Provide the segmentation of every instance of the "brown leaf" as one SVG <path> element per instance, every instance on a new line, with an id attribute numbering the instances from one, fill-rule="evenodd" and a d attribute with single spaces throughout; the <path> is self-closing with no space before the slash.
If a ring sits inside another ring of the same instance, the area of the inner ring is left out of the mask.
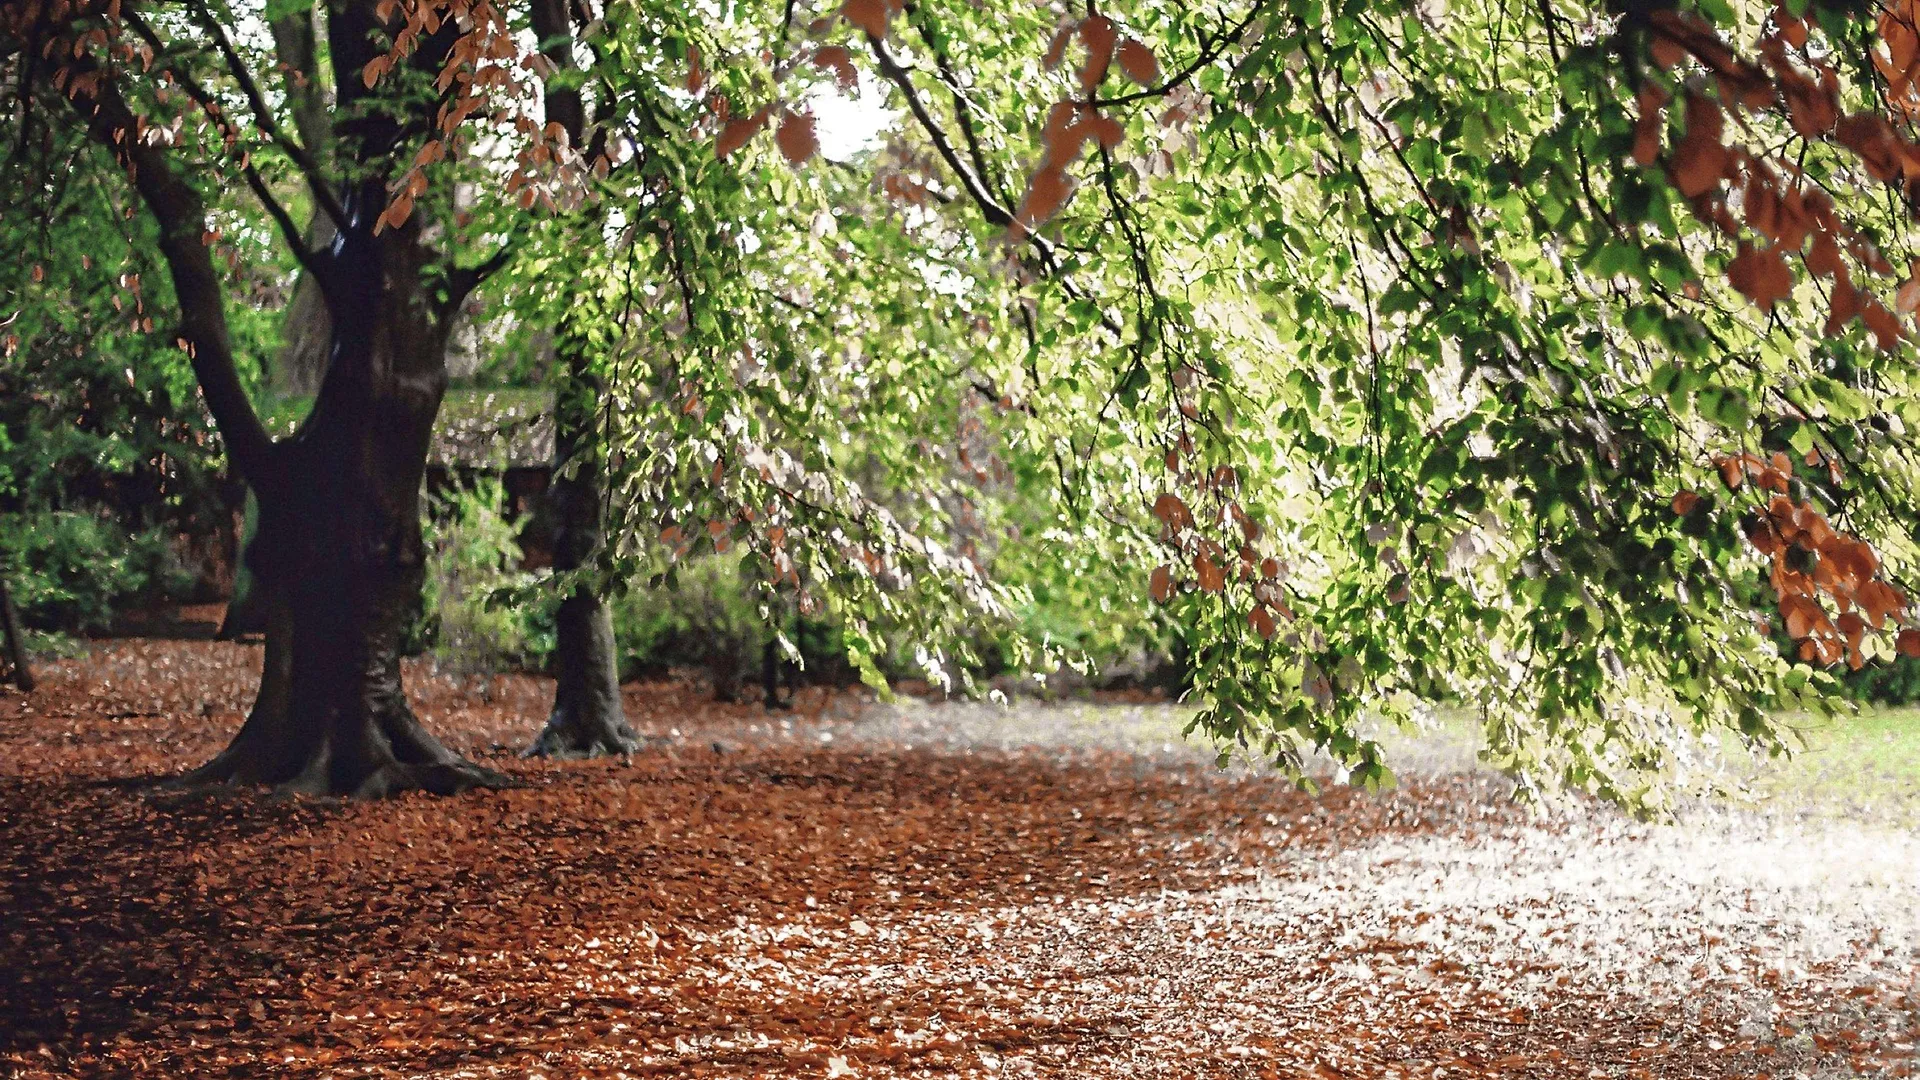
<path id="1" fill-rule="evenodd" d="M 1262 639 L 1271 639 L 1276 631 L 1277 623 L 1270 609 L 1265 604 L 1256 604 L 1249 613 L 1249 623 Z"/>
<path id="2" fill-rule="evenodd" d="M 1663 70 L 1669 70 L 1683 61 L 1689 54 L 1685 47 L 1666 35 L 1657 32 L 1652 35 L 1649 45 L 1649 52 L 1656 65 Z"/>
<path id="3" fill-rule="evenodd" d="M 1637 96 L 1640 112 L 1636 122 L 1633 155 L 1636 162 L 1643 167 L 1653 164 L 1658 157 L 1661 147 L 1665 116 L 1665 106 L 1669 98 L 1664 89 L 1649 81 L 1643 84 Z"/>
<path id="4" fill-rule="evenodd" d="M 1681 142 L 1675 148 L 1670 169 L 1676 185 L 1689 199 L 1702 195 L 1716 187 L 1724 174 L 1729 160 L 1728 150 L 1721 140 L 1724 120 L 1718 104 L 1701 94 L 1688 94 L 1685 113 L 1686 130 Z"/>
<path id="5" fill-rule="evenodd" d="M 848 50 L 841 46 L 832 45 L 819 48 L 814 54 L 813 62 L 816 67 L 833 73 L 837 85 L 843 90 L 850 90 L 857 86 L 858 75 Z"/>
<path id="6" fill-rule="evenodd" d="M 1793 283 L 1792 275 L 1782 254 L 1775 248 L 1757 249 L 1743 242 L 1736 257 L 1728 268 L 1728 278 L 1735 288 L 1764 310 L 1770 310 L 1777 301 L 1791 294 Z"/>
<path id="7" fill-rule="evenodd" d="M 1204 591 L 1218 593 L 1224 590 L 1226 579 L 1225 570 L 1204 552 L 1194 556 L 1194 565 L 1199 586 Z"/>
<path id="8" fill-rule="evenodd" d="M 1121 123 L 1105 115 L 1095 114 L 1084 121 L 1085 128 L 1096 142 L 1103 148 L 1111 149 L 1117 146 L 1124 140 L 1125 130 Z"/>
<path id="9" fill-rule="evenodd" d="M 1843 333 L 1847 324 L 1863 312 L 1863 294 L 1850 283 L 1843 271 L 1831 288 L 1830 313 L 1823 329 L 1825 335 L 1831 337 Z"/>
<path id="10" fill-rule="evenodd" d="M 1163 564 L 1155 568 L 1150 575 L 1150 594 L 1155 602 L 1164 604 L 1169 600 L 1173 592 L 1173 580 L 1170 566 Z"/>
<path id="11" fill-rule="evenodd" d="M 845 0 L 840 13 L 850 23 L 876 40 L 884 40 L 888 31 L 891 13 L 887 0 Z"/>
<path id="12" fill-rule="evenodd" d="M 764 107 L 749 116 L 729 122 L 725 126 L 716 140 L 715 148 L 717 156 L 724 159 L 750 141 L 768 122 L 771 111 L 769 107 Z"/>
<path id="13" fill-rule="evenodd" d="M 1078 26 L 1078 22 L 1069 22 L 1062 25 L 1055 33 L 1051 39 L 1043 57 L 1044 67 L 1050 71 L 1057 67 L 1063 58 L 1066 49 Z"/>
<path id="14" fill-rule="evenodd" d="M 1805 255 L 1804 262 L 1809 272 L 1819 276 L 1831 276 L 1843 281 L 1847 278 L 1848 272 L 1838 245 L 1830 233 L 1823 231 L 1814 234 L 1812 245 Z"/>
<path id="15" fill-rule="evenodd" d="M 1177 495 L 1170 492 L 1161 494 L 1155 501 L 1153 512 L 1156 517 L 1175 530 L 1179 530 L 1192 527 L 1194 519 L 1186 503 Z"/>
<path id="16" fill-rule="evenodd" d="M 776 143 L 786 160 L 793 165 L 799 165 L 811 158 L 817 152 L 819 144 L 815 129 L 815 118 L 812 113 L 787 111 L 775 136 Z"/>
<path id="17" fill-rule="evenodd" d="M 1909 628 L 1901 630 L 1896 640 L 1896 649 L 1900 655 L 1908 657 L 1920 657 L 1920 629 Z"/>
<path id="18" fill-rule="evenodd" d="M 1083 89 L 1090 93 L 1103 81 L 1111 61 L 1118 31 L 1107 17 L 1097 15 L 1082 21 L 1079 27 L 1079 34 L 1088 51 L 1088 55 L 1080 73 L 1080 81 Z"/>
<path id="19" fill-rule="evenodd" d="M 1071 184 L 1063 169 L 1056 167 L 1039 169 L 1031 179 L 1018 216 L 1018 223 L 1031 228 L 1053 217 L 1064 205 L 1071 193 Z"/>
<path id="20" fill-rule="evenodd" d="M 701 93 L 706 83 L 706 74 L 702 65 L 701 54 L 697 46 L 693 46 L 688 49 L 688 61 L 689 67 L 685 87 L 688 92 L 697 95 Z"/>
<path id="21" fill-rule="evenodd" d="M 1862 314 L 1863 320 L 1875 338 L 1878 346 L 1884 351 L 1894 351 L 1905 338 L 1905 333 L 1896 316 L 1877 299 L 1868 299 Z"/>
<path id="22" fill-rule="evenodd" d="M 1677 515 L 1684 516 L 1689 513 L 1701 502 L 1701 498 L 1697 493 L 1683 489 L 1673 497 L 1671 504 L 1672 511 Z"/>
<path id="23" fill-rule="evenodd" d="M 1159 66 L 1156 56 L 1150 47 L 1136 39 L 1128 38 L 1119 44 L 1116 53 L 1116 60 L 1123 74 L 1134 83 L 1144 87 L 1151 86 L 1159 76 Z"/>

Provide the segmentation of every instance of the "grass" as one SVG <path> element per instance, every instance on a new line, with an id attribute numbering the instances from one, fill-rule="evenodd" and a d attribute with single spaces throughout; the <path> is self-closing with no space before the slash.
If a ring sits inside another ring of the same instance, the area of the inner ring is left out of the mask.
<path id="1" fill-rule="evenodd" d="M 1920 707 L 1868 707 L 1853 715 L 1812 722 L 1802 729 L 1806 746 L 1790 760 L 1753 761 L 1740 778 L 1764 808 L 1804 816 L 1862 817 L 1909 825 L 1920 824 Z"/>

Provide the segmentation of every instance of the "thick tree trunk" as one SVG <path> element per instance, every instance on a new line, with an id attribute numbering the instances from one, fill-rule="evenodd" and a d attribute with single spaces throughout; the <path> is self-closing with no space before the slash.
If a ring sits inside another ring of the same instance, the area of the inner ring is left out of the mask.
<path id="1" fill-rule="evenodd" d="M 319 794 L 380 796 L 415 788 L 441 793 L 505 783 L 504 777 L 463 760 L 422 728 L 407 705 L 401 678 L 400 645 L 406 622 L 417 604 L 424 573 L 420 496 L 432 426 L 445 386 L 446 308 L 424 297 L 423 272 L 429 253 L 418 245 L 415 226 L 373 235 L 372 223 L 385 204 L 383 188 L 369 183 L 347 203 L 355 217 L 333 247 L 328 266 L 329 298 L 337 310 L 327 377 L 310 418 L 294 438 L 276 447 L 276 462 L 255 479 L 259 523 L 247 560 L 268 608 L 267 654 L 255 709 L 229 748 L 188 781 L 254 783 Z"/>
<path id="2" fill-rule="evenodd" d="M 574 758 L 633 753 L 640 748 L 640 740 L 625 718 L 618 681 L 614 635 L 610 609 L 593 591 L 583 588 L 564 600 L 557 614 L 556 688 L 550 719 L 526 752 L 527 756 Z"/>

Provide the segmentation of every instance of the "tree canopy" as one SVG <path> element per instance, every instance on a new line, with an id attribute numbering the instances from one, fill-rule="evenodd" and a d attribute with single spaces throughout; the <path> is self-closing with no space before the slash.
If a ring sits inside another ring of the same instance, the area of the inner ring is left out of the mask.
<path id="1" fill-rule="evenodd" d="M 375 233 L 418 229 L 451 258 L 434 282 L 485 283 L 529 327 L 562 327 L 592 366 L 612 543 L 561 583 L 667 573 L 689 553 L 741 545 L 769 600 L 840 613 L 856 664 L 907 643 L 933 679 L 969 689 L 983 651 L 1039 666 L 1072 659 L 1016 616 L 1038 598 L 1065 598 L 1097 617 L 1165 619 L 1190 659 L 1198 727 L 1287 764 L 1321 749 L 1366 785 L 1388 778 L 1367 723 L 1458 700 L 1484 715 L 1491 755 L 1529 781 L 1646 805 L 1701 734 L 1784 748 L 1783 710 L 1819 706 L 1829 669 L 1918 653 L 1913 429 L 1920 425 L 1911 337 L 1920 279 L 1905 272 L 1920 166 L 1914 4 L 1631 4 L 1273 0 L 1057 5 L 849 0 L 842 4 L 570 3 L 545 15 L 508 3 L 383 0 L 366 17 L 365 64 L 333 63 L 336 110 L 410 109 L 330 188 L 291 133 L 301 96 L 275 84 L 261 14 L 214 4 L 8 0 L 10 178 L 24 193 L 6 228 L 16 238 L 61 218 L 67 179 L 170 154 L 212 208 L 259 244 L 268 218 L 306 261 L 296 217 L 371 177 L 385 195 Z M 829 160 L 816 114 L 839 95 L 886 113 L 872 147 Z M 61 302 L 39 279 L 16 287 L 22 329 Z M 200 379 L 232 453 L 238 437 L 205 370 Z M 162 241 L 129 231 L 126 259 Z M 41 242 L 49 264 L 80 252 Z"/>

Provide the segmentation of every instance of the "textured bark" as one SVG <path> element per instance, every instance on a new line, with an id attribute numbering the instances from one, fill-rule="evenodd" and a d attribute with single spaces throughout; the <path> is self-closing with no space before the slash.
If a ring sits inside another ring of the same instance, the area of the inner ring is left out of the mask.
<path id="1" fill-rule="evenodd" d="M 283 321 L 282 345 L 270 371 L 271 388 L 276 397 L 309 398 L 317 394 L 325 378 L 332 340 L 331 318 L 320 283 L 310 274 L 303 271 L 298 278 Z M 323 214 L 316 214 L 309 225 L 308 235 L 311 248 L 323 249 L 332 243 L 335 233 L 333 223 Z"/>
<path id="2" fill-rule="evenodd" d="M 526 751 L 528 756 L 583 757 L 633 753 L 641 744 L 625 717 L 619 688 L 616 649 L 610 610 L 591 583 L 581 582 L 562 603 L 556 617 L 555 702 L 547 724 Z M 602 546 L 604 530 L 602 458 L 593 424 L 593 405 L 602 389 L 590 370 L 578 339 L 564 338 L 561 354 L 568 375 L 556 399 L 556 480 L 548 495 L 555 570 L 562 573 L 588 567 Z"/>
<path id="3" fill-rule="evenodd" d="M 270 608 L 267 656 L 253 713 L 229 748 L 188 780 L 257 783 L 322 794 L 377 796 L 415 787 L 445 793 L 506 780 L 457 756 L 422 728 L 409 710 L 402 685 L 399 646 L 406 621 L 417 605 L 424 569 L 420 498 L 433 421 L 446 385 L 445 350 L 448 321 L 481 272 L 456 270 L 423 240 L 420 216 L 376 232 L 387 198 L 385 178 L 432 106 L 405 97 L 397 79 L 367 87 L 359 75 L 383 49 L 383 19 L 373 0 L 336 0 L 328 5 L 330 56 L 338 99 L 335 154 L 355 167 L 341 204 L 345 214 L 329 247 L 307 259 L 332 315 L 326 374 L 311 412 L 295 437 L 277 442 L 266 432 L 238 376 L 225 317 L 221 280 L 205 243 L 206 207 L 167 147 L 135 136 L 140 127 L 108 71 L 89 100 L 73 99 L 94 137 L 127 165 L 134 185 L 159 226 L 159 241 L 180 310 L 179 333 L 234 466 L 256 495 L 260 520 L 246 559 Z M 458 31 L 450 21 L 420 43 L 407 62 L 419 73 L 438 72 Z"/>
<path id="4" fill-rule="evenodd" d="M 618 684 L 611 613 L 607 605 L 590 591 L 582 590 L 564 600 L 557 614 L 556 686 L 554 703 L 548 722 L 527 751 L 527 756 L 574 758 L 633 753 L 641 747 L 640 740 L 626 720 Z"/>
<path id="5" fill-rule="evenodd" d="M 323 165 L 333 157 L 334 129 L 325 93 L 320 80 L 318 37 L 312 6 L 286 8 L 269 22 L 277 65 L 282 71 L 282 85 L 300 141 L 315 161 Z M 331 341 L 330 317 L 320 283 L 304 271 L 299 275 L 283 324 L 284 344 L 270 371 L 273 392 L 280 397 L 311 397 L 318 392 L 324 378 Z M 305 234 L 308 250 L 322 250 L 333 244 L 335 225 L 325 213 L 315 211 Z"/>
<path id="6" fill-rule="evenodd" d="M 268 644 L 260 691 L 248 722 L 225 753 L 188 777 L 189 781 L 257 783 L 310 793 L 380 796 L 415 787 L 445 794 L 476 786 L 498 786 L 505 778 L 463 760 L 423 729 L 408 708 L 401 678 L 399 643 L 419 596 L 425 568 L 419 500 L 432 424 L 445 386 L 446 313 L 420 293 L 428 252 L 418 244 L 416 226 L 373 234 L 372 222 L 384 205 L 383 189 L 370 183 L 346 201 L 353 216 L 332 249 L 328 266 L 331 301 L 348 316 L 335 320 L 328 374 L 309 419 L 295 438 L 281 446 L 279 467 L 255 481 L 259 524 L 247 558 L 268 612 Z"/>

